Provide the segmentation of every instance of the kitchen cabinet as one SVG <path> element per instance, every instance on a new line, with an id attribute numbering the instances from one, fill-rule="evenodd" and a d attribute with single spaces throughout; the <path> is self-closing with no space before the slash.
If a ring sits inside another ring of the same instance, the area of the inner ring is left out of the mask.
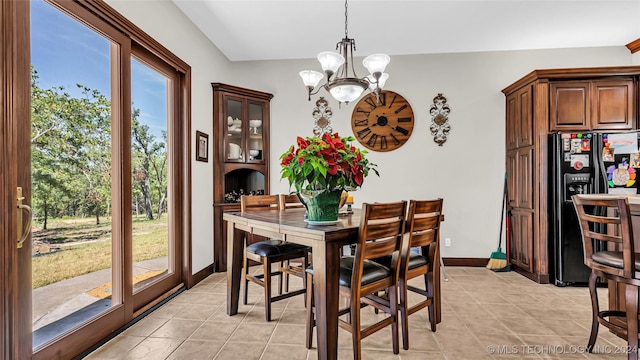
<path id="1" fill-rule="evenodd" d="M 634 80 L 629 78 L 600 80 L 562 81 L 554 81 L 550 83 L 550 131 L 620 130 L 629 130 L 634 128 L 635 122 L 635 103 Z"/>
<path id="2" fill-rule="evenodd" d="M 506 145 L 509 150 L 533 145 L 533 116 L 532 97 L 533 93 L 532 86 L 528 85 L 511 94 L 507 98 L 507 120 L 506 124 L 507 138 L 507 143 Z"/>
<path id="3" fill-rule="evenodd" d="M 534 214 L 532 210 L 518 210 L 514 209 L 511 211 L 510 222 L 510 239 L 514 239 L 510 247 L 510 262 L 526 272 L 533 272 L 533 216 Z"/>
<path id="4" fill-rule="evenodd" d="M 537 282 L 548 283 L 550 274 L 553 270 L 549 260 L 549 161 L 548 134 L 559 131 L 576 132 L 591 130 L 618 130 L 637 129 L 638 83 L 640 76 L 640 66 L 610 67 L 535 70 L 503 89 L 506 101 L 505 118 L 505 170 L 507 174 L 507 208 L 509 215 L 509 258 L 514 270 Z"/>
<path id="5" fill-rule="evenodd" d="M 533 146 L 524 148 L 508 151 L 506 155 L 507 197 L 508 201 L 508 205 L 514 208 L 533 209 L 533 199 L 532 186 L 534 175 L 532 174 L 533 164 Z"/>
<path id="6" fill-rule="evenodd" d="M 240 207 L 240 195 L 269 194 L 269 138 L 270 102 L 272 94 L 220 83 L 212 83 L 213 93 L 213 126 L 214 132 L 213 159 L 214 227 L 214 271 L 226 271 L 227 252 L 226 225 L 222 218 L 225 211 L 238 211 Z"/>

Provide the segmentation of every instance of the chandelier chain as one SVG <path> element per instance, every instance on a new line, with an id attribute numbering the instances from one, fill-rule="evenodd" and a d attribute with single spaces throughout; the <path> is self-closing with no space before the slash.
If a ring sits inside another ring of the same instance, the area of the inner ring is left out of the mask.
<path id="1" fill-rule="evenodd" d="M 345 38 L 348 38 L 348 5 L 347 0 L 345 0 Z"/>

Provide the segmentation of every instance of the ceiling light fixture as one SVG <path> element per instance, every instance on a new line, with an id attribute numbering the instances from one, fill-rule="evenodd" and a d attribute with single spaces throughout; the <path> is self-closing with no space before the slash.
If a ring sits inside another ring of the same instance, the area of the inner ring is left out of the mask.
<path id="1" fill-rule="evenodd" d="M 371 74 L 363 78 L 358 78 L 353 67 L 353 53 L 356 49 L 355 40 L 348 37 L 348 7 L 347 0 L 345 0 L 345 37 L 335 46 L 339 53 L 328 51 L 319 53 L 317 57 L 327 77 L 327 82 L 319 87 L 318 84 L 324 75 L 318 71 L 304 70 L 299 73 L 308 91 L 308 100 L 322 88 L 328 91 L 337 101 L 347 103 L 358 99 L 362 93 L 367 88 L 378 97 L 389 75 L 383 72 L 391 59 L 387 54 L 373 54 L 368 56 L 363 60 L 363 64 Z"/>

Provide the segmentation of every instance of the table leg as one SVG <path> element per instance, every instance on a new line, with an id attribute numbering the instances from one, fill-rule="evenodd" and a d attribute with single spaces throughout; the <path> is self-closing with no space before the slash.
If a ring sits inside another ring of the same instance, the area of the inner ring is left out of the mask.
<path id="1" fill-rule="evenodd" d="M 227 222 L 227 305 L 227 315 L 233 315 L 237 314 L 242 273 L 243 251 L 244 232 L 240 230 L 236 229 L 233 222 Z"/>
<path id="2" fill-rule="evenodd" d="M 337 359 L 338 331 L 339 287 L 338 282 L 339 278 L 340 244 L 328 242 L 318 242 L 313 247 L 314 286 L 316 315 L 317 347 L 317 354 L 319 360 Z"/>

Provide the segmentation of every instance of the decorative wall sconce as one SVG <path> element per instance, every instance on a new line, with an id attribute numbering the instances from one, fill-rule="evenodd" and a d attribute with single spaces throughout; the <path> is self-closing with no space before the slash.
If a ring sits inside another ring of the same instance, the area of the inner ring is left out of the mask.
<path id="1" fill-rule="evenodd" d="M 330 118 L 332 117 L 332 109 L 328 106 L 329 104 L 327 100 L 323 97 L 321 97 L 315 102 L 316 106 L 313 110 L 312 115 L 315 121 L 315 125 L 313 129 L 314 136 L 320 136 L 323 134 L 330 134 L 334 131 L 331 126 Z"/>
<path id="2" fill-rule="evenodd" d="M 430 128 L 431 133 L 434 137 L 434 141 L 441 147 L 446 140 L 451 128 L 450 124 L 448 122 L 448 116 L 451 111 L 446 98 L 439 93 L 433 100 L 433 103 L 430 107 L 430 113 L 432 121 Z"/>

